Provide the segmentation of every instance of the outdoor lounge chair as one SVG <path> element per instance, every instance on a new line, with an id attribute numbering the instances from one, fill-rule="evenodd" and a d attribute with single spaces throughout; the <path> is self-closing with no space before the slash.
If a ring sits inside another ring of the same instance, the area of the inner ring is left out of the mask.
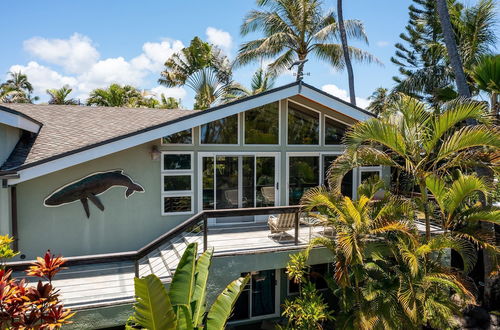
<path id="1" fill-rule="evenodd" d="M 295 220 L 295 213 L 286 213 L 282 214 L 277 215 L 279 216 L 270 215 L 268 219 L 268 224 L 270 231 L 270 237 L 278 237 L 280 241 L 284 237 L 288 236 L 286 231 L 294 228 Z"/>
<path id="2" fill-rule="evenodd" d="M 234 189 L 230 189 L 232 190 L 228 190 L 224 191 L 225 198 L 231 208 L 238 208 L 238 190 Z"/>

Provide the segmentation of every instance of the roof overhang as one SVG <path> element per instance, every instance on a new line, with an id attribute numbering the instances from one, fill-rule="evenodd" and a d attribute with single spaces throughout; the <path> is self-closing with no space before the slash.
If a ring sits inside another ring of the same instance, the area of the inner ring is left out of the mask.
<path id="1" fill-rule="evenodd" d="M 184 117 L 134 133 L 119 137 L 51 158 L 23 166 L 15 169 L 19 177 L 7 180 L 10 186 L 70 167 L 88 161 L 127 149 L 194 127 L 198 126 L 257 107 L 297 95 L 301 95 L 352 118 L 357 121 L 363 121 L 374 117 L 372 114 L 311 86 L 303 83 L 292 83 L 278 88 L 203 111 L 196 111 L 191 115 Z"/>
<path id="2" fill-rule="evenodd" d="M 30 117 L 11 109 L 1 106 L 0 107 L 0 123 L 27 131 L 34 133 L 38 133 L 43 124 Z"/>

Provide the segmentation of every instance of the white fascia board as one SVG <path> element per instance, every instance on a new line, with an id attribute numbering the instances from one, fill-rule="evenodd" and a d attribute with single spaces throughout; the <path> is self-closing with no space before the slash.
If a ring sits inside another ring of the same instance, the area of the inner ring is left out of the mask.
<path id="1" fill-rule="evenodd" d="M 0 110 L 0 123 L 13 127 L 25 130 L 30 132 L 37 133 L 41 127 L 40 124 L 34 122 L 22 116 L 8 112 Z"/>
<path id="2" fill-rule="evenodd" d="M 335 98 L 330 97 L 310 88 L 306 86 L 302 86 L 300 94 L 325 106 L 333 109 L 347 116 L 359 121 L 365 121 L 374 117 L 355 108 L 349 105 L 334 99 Z"/>
<path id="3" fill-rule="evenodd" d="M 133 147 L 194 127 L 198 126 L 257 107 L 286 98 L 293 96 L 298 94 L 298 87 L 296 85 L 268 94 L 246 100 L 217 109 L 213 111 L 208 110 L 194 117 L 179 121 L 173 124 L 158 128 L 132 136 L 108 143 L 38 165 L 17 171 L 20 177 L 8 180 L 8 185 L 13 185 L 60 170 L 88 161 Z"/>

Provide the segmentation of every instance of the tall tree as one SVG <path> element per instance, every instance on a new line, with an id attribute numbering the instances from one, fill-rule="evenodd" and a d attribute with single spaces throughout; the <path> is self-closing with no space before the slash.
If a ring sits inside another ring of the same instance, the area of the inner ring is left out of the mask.
<path id="1" fill-rule="evenodd" d="M 460 96 L 470 98 L 471 96 L 470 90 L 466 80 L 464 69 L 457 45 L 453 28 L 451 23 L 448 9 L 447 0 L 436 0 L 437 11 L 439 15 L 443 34 L 451 66 L 454 72 L 456 85 Z"/>
<path id="2" fill-rule="evenodd" d="M 304 61 L 311 55 L 327 62 L 337 69 L 343 69 L 346 65 L 341 44 L 335 43 L 339 38 L 339 28 L 337 20 L 332 12 L 325 12 L 322 7 L 322 2 L 318 0 L 257 0 L 257 4 L 263 10 L 252 10 L 245 17 L 240 31 L 243 36 L 258 31 L 265 35 L 261 38 L 243 43 L 238 52 L 236 63 L 242 65 L 262 59 L 272 59 L 273 61 L 268 68 L 275 75 L 287 69 L 297 60 Z M 345 25 L 346 35 L 351 38 L 367 42 L 367 38 L 363 23 L 357 20 L 346 20 Z M 348 46 L 348 54 L 355 60 L 361 62 L 379 62 L 375 57 L 367 52 L 355 47 Z M 299 65 L 298 77 L 302 75 L 303 65 Z"/>
<path id="3" fill-rule="evenodd" d="M 343 14 L 343 9 L 342 0 L 337 0 L 337 7 L 338 23 L 344 59 L 348 76 L 350 99 L 351 104 L 356 105 L 355 91 L 354 86 L 354 75 L 352 65 L 350 58 L 347 37 L 344 23 Z"/>
<path id="4" fill-rule="evenodd" d="M 9 72 L 10 78 L 4 83 L 0 85 L 0 97 L 2 102 L 11 103 L 32 103 L 38 99 L 38 97 L 32 97 L 33 87 L 29 81 L 27 75 L 20 72 Z"/>
<path id="5" fill-rule="evenodd" d="M 138 98 L 142 98 L 141 92 L 136 88 L 129 85 L 121 86 L 118 84 L 111 84 L 108 88 L 102 89 L 96 89 L 91 92 L 87 101 L 87 105 L 105 106 L 112 107 L 134 106 Z"/>
<path id="6" fill-rule="evenodd" d="M 367 109 L 377 116 L 388 115 L 388 113 L 391 108 L 392 103 L 396 101 L 397 95 L 391 92 L 387 89 L 382 87 L 378 87 L 368 99 L 371 101 Z"/>
<path id="7" fill-rule="evenodd" d="M 67 98 L 72 91 L 72 89 L 67 86 L 63 86 L 62 88 L 58 89 L 48 89 L 47 92 L 50 96 L 51 98 L 48 103 L 50 104 L 67 105 L 75 105 L 79 103 L 77 100 L 73 99 L 69 99 Z"/>
<path id="8" fill-rule="evenodd" d="M 487 56 L 482 59 L 477 66 L 474 67 L 471 75 L 478 89 L 489 94 L 490 100 L 491 114 L 498 119 L 500 112 L 499 100 L 500 92 L 500 55 L 496 55 L 494 56 Z"/>

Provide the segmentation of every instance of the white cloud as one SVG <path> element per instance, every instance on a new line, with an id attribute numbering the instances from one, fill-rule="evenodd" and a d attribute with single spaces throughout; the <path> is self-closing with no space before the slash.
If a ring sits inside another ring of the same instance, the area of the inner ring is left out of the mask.
<path id="1" fill-rule="evenodd" d="M 34 61 L 30 61 L 26 66 L 20 65 L 14 65 L 10 67 L 9 72 L 21 72 L 27 75 L 30 81 L 33 86 L 35 95 L 41 96 L 45 94 L 47 89 L 59 88 L 65 85 L 68 85 L 73 88 L 77 85 L 78 82 L 76 78 L 62 75 L 57 72 Z"/>
<path id="2" fill-rule="evenodd" d="M 99 58 L 99 54 L 89 38 L 75 32 L 69 39 L 47 39 L 39 37 L 35 37 L 27 40 L 23 43 L 25 50 L 35 57 L 49 63 L 62 66 L 67 73 L 82 73 L 89 69 Z"/>
<path id="3" fill-rule="evenodd" d="M 335 96 L 345 101 L 350 102 L 350 98 L 348 94 L 347 90 L 342 89 L 337 86 L 333 84 L 325 84 L 327 85 L 323 85 L 321 89 L 326 92 Z M 356 97 L 356 103 L 358 107 L 365 109 L 370 103 L 370 101 L 364 98 Z"/>
<path id="4" fill-rule="evenodd" d="M 136 68 L 150 70 L 148 71 L 159 73 L 163 68 L 164 64 L 169 57 L 180 50 L 185 47 L 183 43 L 178 40 L 173 41 L 163 41 L 160 43 L 147 42 L 142 46 L 143 53 L 135 58 L 131 60 L 131 64 L 135 66 Z"/>
<path id="5" fill-rule="evenodd" d="M 206 29 L 206 33 L 208 41 L 209 42 L 219 47 L 227 53 L 225 54 L 230 54 L 232 46 L 232 37 L 230 33 L 213 27 L 209 27 Z"/>
<path id="6" fill-rule="evenodd" d="M 390 43 L 387 41 L 379 41 L 375 44 L 379 47 L 385 47 L 389 45 Z"/>
<path id="7" fill-rule="evenodd" d="M 181 87 L 178 87 L 168 88 L 164 86 L 158 86 L 156 87 L 151 89 L 150 92 L 153 93 L 153 97 L 157 98 L 158 100 L 161 98 L 161 94 L 165 94 L 165 97 L 173 97 L 177 99 L 183 99 L 186 97 L 187 93 L 185 89 Z"/>

